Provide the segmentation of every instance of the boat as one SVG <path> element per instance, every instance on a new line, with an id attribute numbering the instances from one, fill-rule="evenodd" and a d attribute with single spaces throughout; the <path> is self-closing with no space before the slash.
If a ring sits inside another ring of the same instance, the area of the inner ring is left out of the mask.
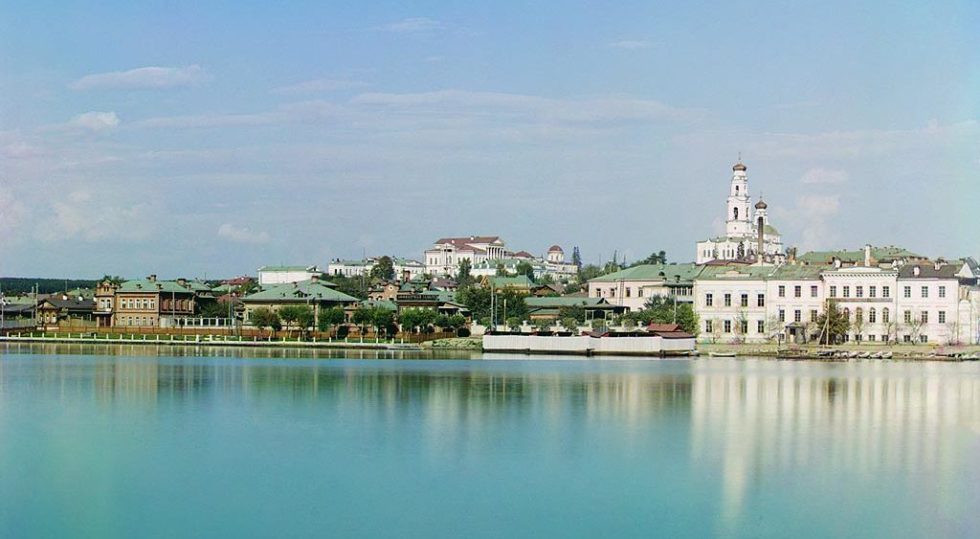
<path id="1" fill-rule="evenodd" d="M 709 357 L 723 357 L 725 358 L 736 357 L 736 353 L 734 352 L 726 351 L 724 352 L 710 352 L 708 353 Z"/>
<path id="2" fill-rule="evenodd" d="M 857 357 L 861 359 L 865 359 L 870 358 L 871 354 L 870 352 L 860 352 Z"/>

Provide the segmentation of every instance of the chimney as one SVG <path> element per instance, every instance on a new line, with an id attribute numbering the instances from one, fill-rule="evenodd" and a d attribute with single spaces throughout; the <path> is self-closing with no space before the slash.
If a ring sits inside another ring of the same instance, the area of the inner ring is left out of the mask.
<path id="1" fill-rule="evenodd" d="M 872 246 L 870 244 L 866 244 L 864 248 L 864 267 L 870 267 L 871 265 L 872 258 L 871 254 L 872 250 Z"/>
<path id="2" fill-rule="evenodd" d="M 318 274 L 314 274 L 310 276 L 310 280 L 314 282 L 319 281 L 320 276 Z"/>
<path id="3" fill-rule="evenodd" d="M 913 267 L 913 276 L 919 276 L 921 271 L 921 268 L 917 265 Z"/>
<path id="4" fill-rule="evenodd" d="M 177 282 L 180 286 L 182 286 L 186 287 L 187 284 L 187 280 L 184 278 L 179 278 L 178 277 Z"/>
<path id="5" fill-rule="evenodd" d="M 149 281 L 152 282 L 156 282 L 157 278 L 157 276 L 156 274 L 152 274 L 147 277 L 148 282 Z"/>
<path id="6" fill-rule="evenodd" d="M 764 257 L 764 218 L 760 216 L 757 221 L 758 234 L 757 243 L 758 241 L 757 250 L 757 261 L 762 264 Z"/>
<path id="7" fill-rule="evenodd" d="M 938 271 L 940 270 L 942 265 L 943 265 L 943 260 L 941 259 L 939 259 L 935 261 L 934 266 L 935 270 Z"/>
<path id="8" fill-rule="evenodd" d="M 833 257 L 833 264 L 834 268 L 839 269 L 841 266 L 841 262 L 840 258 L 836 257 Z"/>

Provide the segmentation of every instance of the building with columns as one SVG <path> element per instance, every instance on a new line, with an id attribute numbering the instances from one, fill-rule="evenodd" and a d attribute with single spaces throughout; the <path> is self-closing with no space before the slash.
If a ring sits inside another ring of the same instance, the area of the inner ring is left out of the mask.
<path id="1" fill-rule="evenodd" d="M 767 210 L 768 204 L 760 198 L 753 206 L 749 190 L 747 167 L 740 161 L 734 165 L 727 202 L 725 235 L 697 242 L 696 263 L 702 264 L 715 260 L 739 260 L 760 263 L 781 263 L 785 258 L 783 244 L 779 232 L 769 221 Z"/>

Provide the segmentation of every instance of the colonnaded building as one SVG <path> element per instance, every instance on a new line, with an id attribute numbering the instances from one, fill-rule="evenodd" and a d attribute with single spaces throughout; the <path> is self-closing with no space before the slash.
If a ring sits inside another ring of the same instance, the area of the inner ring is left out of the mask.
<path id="1" fill-rule="evenodd" d="M 697 242 L 696 264 L 702 264 L 715 260 L 731 260 L 750 261 L 758 263 L 781 263 L 785 257 L 781 235 L 770 222 L 767 212 L 768 204 L 760 198 L 753 206 L 749 190 L 747 167 L 740 160 L 732 167 L 733 171 L 727 203 L 725 236 L 717 237 Z"/>

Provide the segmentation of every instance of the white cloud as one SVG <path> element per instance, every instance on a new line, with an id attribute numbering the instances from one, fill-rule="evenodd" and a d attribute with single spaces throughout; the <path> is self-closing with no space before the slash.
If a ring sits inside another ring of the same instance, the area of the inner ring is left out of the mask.
<path id="1" fill-rule="evenodd" d="M 206 81 L 208 77 L 204 69 L 197 65 L 182 67 L 143 67 L 129 70 L 94 74 L 87 75 L 71 83 L 69 87 L 76 90 L 107 89 L 160 89 L 176 87 L 192 86 Z"/>
<path id="2" fill-rule="evenodd" d="M 52 219 L 47 219 L 38 227 L 37 234 L 40 239 L 46 241 L 61 241 L 79 239 L 90 242 L 119 240 L 128 241 L 143 240 L 151 236 L 160 218 L 160 210 L 149 202 L 124 200 L 103 190 L 98 190 L 99 196 L 93 196 L 93 190 L 83 188 L 76 190 L 51 202 Z"/>
<path id="3" fill-rule="evenodd" d="M 252 231 L 246 227 L 237 227 L 228 223 L 221 224 L 217 231 L 217 235 L 222 238 L 239 243 L 254 244 L 264 244 L 270 242 L 270 237 L 268 233 L 263 231 L 257 233 Z"/>
<path id="4" fill-rule="evenodd" d="M 833 219 L 840 211 L 840 197 L 836 195 L 810 195 L 802 195 L 797 198 L 795 214 L 797 219 L 802 222 L 802 231 L 801 246 L 803 250 L 810 250 L 831 248 L 836 245 L 838 236 L 837 231 L 831 225 Z"/>
<path id="5" fill-rule="evenodd" d="M 801 178 L 801 183 L 806 184 L 840 184 L 846 182 L 849 177 L 847 171 L 836 169 L 829 169 L 817 167 L 818 168 L 812 168 L 806 171 Z"/>
<path id="6" fill-rule="evenodd" d="M 17 230 L 27 215 L 27 210 L 24 204 L 18 200 L 9 192 L 0 185 L 0 244 L 15 237 L 14 231 Z"/>
<path id="7" fill-rule="evenodd" d="M 367 86 L 368 83 L 358 80 L 344 79 L 320 78 L 294 84 L 278 87 L 272 90 L 272 93 L 283 95 L 297 95 L 319 93 Z"/>
<path id="8" fill-rule="evenodd" d="M 621 40 L 613 42 L 607 44 L 608 47 L 621 49 L 632 50 L 649 48 L 653 46 L 654 42 L 643 40 Z"/>
<path id="9" fill-rule="evenodd" d="M 377 29 L 384 31 L 396 33 L 417 33 L 438 31 L 446 29 L 445 25 L 439 21 L 424 17 L 412 17 L 380 26 Z"/>
<path id="10" fill-rule="evenodd" d="M 94 132 L 100 132 L 112 129 L 118 126 L 120 121 L 115 112 L 104 112 L 90 111 L 77 116 L 69 122 L 70 126 Z"/>

